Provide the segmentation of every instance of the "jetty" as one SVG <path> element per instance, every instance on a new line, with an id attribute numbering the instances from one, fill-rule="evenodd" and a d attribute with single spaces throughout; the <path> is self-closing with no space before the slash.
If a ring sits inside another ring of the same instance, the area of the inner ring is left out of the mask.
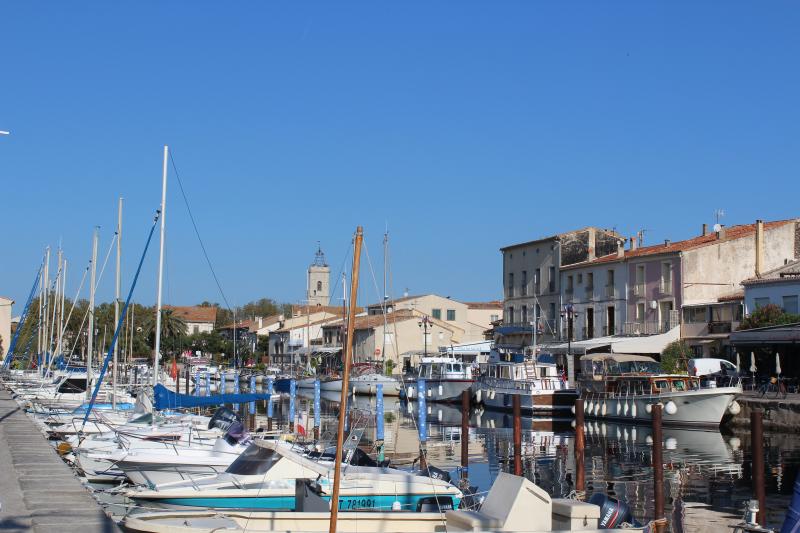
<path id="1" fill-rule="evenodd" d="M 49 444 L 40 430 L 15 401 L 7 390 L 3 389 L 0 393 L 0 493 L 0 531 L 34 531 L 38 533 L 102 532 L 107 533 L 121 531 L 112 519 L 107 516 L 99 504 L 69 466 L 60 458 L 54 447 Z"/>

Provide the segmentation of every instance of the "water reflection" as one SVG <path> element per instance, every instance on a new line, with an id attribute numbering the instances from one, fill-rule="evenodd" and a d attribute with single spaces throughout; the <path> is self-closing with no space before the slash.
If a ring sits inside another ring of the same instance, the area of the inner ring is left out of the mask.
<path id="1" fill-rule="evenodd" d="M 721 531 L 741 517 L 742 503 L 752 497 L 750 471 L 750 434 L 676 428 L 664 426 L 664 443 L 666 511 L 670 517 L 672 531 Z M 586 423 L 586 493 L 598 491 L 626 500 L 639 520 L 648 520 L 653 517 L 651 452 L 652 434 L 650 427 L 592 421 Z M 574 488 L 574 429 L 572 420 L 522 417 L 522 454 L 524 475 L 556 497 L 566 497 Z M 469 480 L 481 491 L 488 490 L 499 471 L 513 471 L 512 416 L 507 413 L 478 409 L 470 414 L 469 441 Z M 787 508 L 800 461 L 800 442 L 790 435 L 767 434 L 765 438 L 768 521 L 773 527 L 780 527 Z M 461 406 L 429 403 L 427 454 L 431 464 L 457 475 L 460 464 Z M 397 467 L 410 466 L 419 456 L 416 403 L 384 398 L 385 454 Z M 348 423 L 365 430 L 362 443 L 368 450 L 375 437 L 375 398 L 358 396 L 350 401 Z M 339 408 L 339 393 L 321 393 L 321 436 L 334 441 Z M 313 391 L 298 390 L 296 409 L 298 424 L 306 429 L 312 420 Z M 284 395 L 274 406 L 274 428 L 288 426 L 289 399 Z M 265 403 L 259 402 L 258 416 L 263 422 Z"/>

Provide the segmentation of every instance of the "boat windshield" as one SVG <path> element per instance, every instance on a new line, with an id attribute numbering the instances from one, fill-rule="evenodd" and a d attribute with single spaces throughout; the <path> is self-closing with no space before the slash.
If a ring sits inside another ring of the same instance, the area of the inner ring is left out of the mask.
<path id="1" fill-rule="evenodd" d="M 659 363 L 654 361 L 625 361 L 621 362 L 615 361 L 607 361 L 607 374 L 645 373 L 646 374 L 656 374 L 663 373 Z"/>
<path id="2" fill-rule="evenodd" d="M 267 472 L 281 457 L 272 450 L 253 444 L 240 454 L 226 470 L 227 473 L 239 475 L 261 475 Z"/>

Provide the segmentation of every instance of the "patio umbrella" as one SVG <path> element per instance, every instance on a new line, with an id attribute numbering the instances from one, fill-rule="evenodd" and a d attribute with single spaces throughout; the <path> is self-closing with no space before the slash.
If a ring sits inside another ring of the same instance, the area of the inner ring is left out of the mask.
<path id="1" fill-rule="evenodd" d="M 751 352 L 751 360 L 750 371 L 751 373 L 755 373 L 757 370 L 755 360 L 754 352 Z"/>
<path id="2" fill-rule="evenodd" d="M 779 376 L 782 372 L 780 362 L 780 357 L 779 353 L 776 352 L 776 374 Z"/>
<path id="3" fill-rule="evenodd" d="M 741 372 L 740 361 L 740 355 L 737 351 L 736 356 L 736 369 L 737 373 L 739 373 Z"/>

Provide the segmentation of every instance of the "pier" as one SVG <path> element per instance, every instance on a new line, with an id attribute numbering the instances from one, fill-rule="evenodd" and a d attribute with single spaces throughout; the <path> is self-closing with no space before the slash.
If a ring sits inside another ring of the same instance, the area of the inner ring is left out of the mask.
<path id="1" fill-rule="evenodd" d="M 763 396 L 759 392 L 747 391 L 736 399 L 741 406 L 741 410 L 730 422 L 735 427 L 750 428 L 750 417 L 753 410 L 758 409 L 763 411 L 763 425 L 765 430 L 792 433 L 800 433 L 800 394 L 794 393 L 787 394 L 786 398 L 771 392 Z"/>
<path id="2" fill-rule="evenodd" d="M 0 393 L 0 493 L 0 531 L 34 531 L 39 533 L 102 532 L 120 532 L 116 524 L 107 516 L 98 503 L 68 465 L 63 461 L 38 428 L 13 399 L 10 393 L 3 389 Z"/>

